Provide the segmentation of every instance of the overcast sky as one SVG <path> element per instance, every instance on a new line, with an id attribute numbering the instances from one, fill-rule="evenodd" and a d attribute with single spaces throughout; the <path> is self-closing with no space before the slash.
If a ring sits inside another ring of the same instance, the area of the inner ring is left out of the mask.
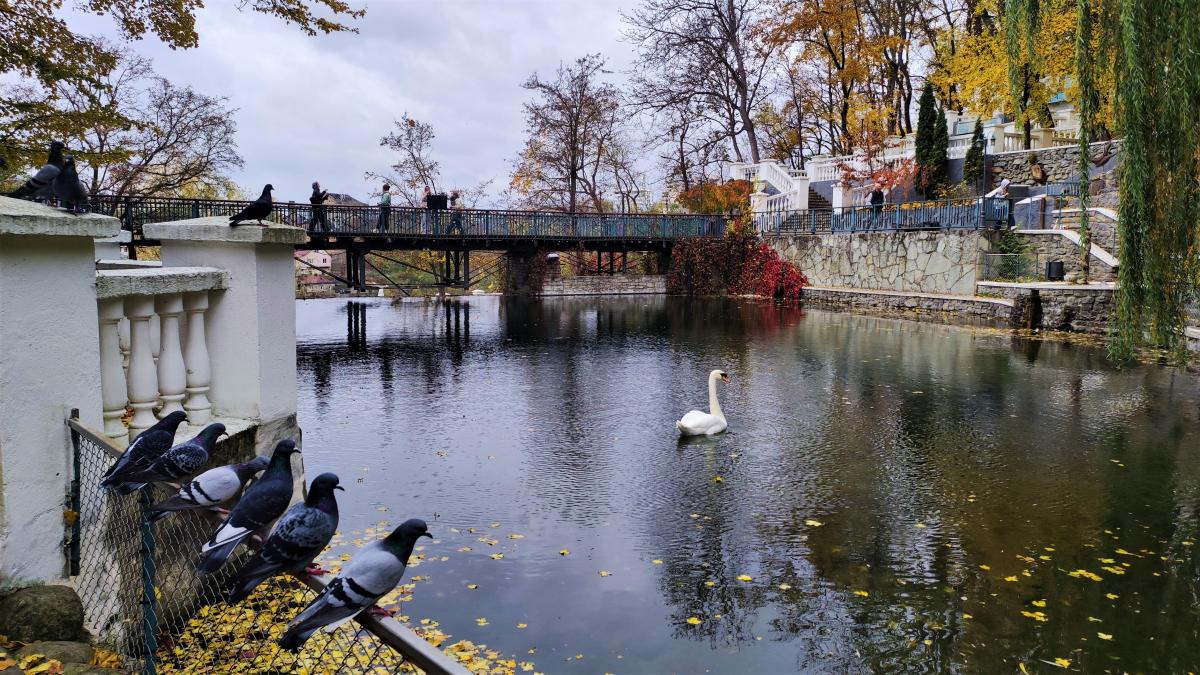
<path id="1" fill-rule="evenodd" d="M 519 86 L 534 71 L 550 74 L 559 64 L 591 52 L 603 52 L 614 70 L 625 70 L 632 61 L 632 47 L 621 40 L 621 11 L 636 5 L 635 0 L 370 0 L 350 0 L 353 6 L 366 6 L 367 16 L 357 23 L 360 33 L 309 37 L 271 17 L 237 9 L 234 0 L 215 0 L 198 15 L 198 49 L 171 51 L 150 37 L 132 45 L 135 50 L 153 59 L 156 70 L 176 84 L 186 84 L 207 95 L 226 96 L 236 111 L 238 145 L 246 166 L 232 178 L 254 194 L 267 182 L 274 184 L 276 200 L 307 200 L 312 180 L 319 179 L 324 189 L 365 199 L 377 188 L 362 177 L 366 170 L 384 171 L 394 160 L 394 154 L 379 146 L 379 140 L 404 112 L 435 127 L 434 154 L 441 164 L 444 187 L 472 185 L 494 176 L 493 194 L 506 187 L 511 164 L 524 140 L 522 105 L 528 93 Z M 79 23 L 84 32 L 113 34 L 110 21 L 91 18 Z"/>

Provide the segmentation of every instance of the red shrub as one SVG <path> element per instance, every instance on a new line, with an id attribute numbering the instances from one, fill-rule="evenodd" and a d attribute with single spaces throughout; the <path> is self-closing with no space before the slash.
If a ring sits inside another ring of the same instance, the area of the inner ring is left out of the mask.
<path id="1" fill-rule="evenodd" d="M 752 235 L 730 234 L 720 240 L 697 238 L 680 241 L 674 246 L 667 281 L 668 292 L 689 295 L 712 295 L 726 293 L 738 295 L 756 295 L 774 298 L 796 300 L 800 299 L 803 286 L 808 283 L 802 272 L 792 263 L 782 260 L 774 249 Z"/>

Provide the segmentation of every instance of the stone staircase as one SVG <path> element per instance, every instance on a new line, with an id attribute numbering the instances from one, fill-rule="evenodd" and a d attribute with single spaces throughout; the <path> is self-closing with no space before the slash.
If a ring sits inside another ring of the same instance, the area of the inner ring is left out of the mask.
<path id="1" fill-rule="evenodd" d="M 808 192 L 809 195 L 808 200 L 809 210 L 823 210 L 827 211 L 832 210 L 832 206 L 828 199 L 827 199 L 810 186 Z"/>

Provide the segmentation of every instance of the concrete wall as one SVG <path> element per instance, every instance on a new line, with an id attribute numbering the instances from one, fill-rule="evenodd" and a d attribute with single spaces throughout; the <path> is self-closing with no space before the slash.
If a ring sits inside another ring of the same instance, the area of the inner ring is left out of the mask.
<path id="1" fill-rule="evenodd" d="M 544 285 L 539 295 L 546 296 L 661 294 L 666 294 L 666 278 L 662 275 L 648 275 L 608 275 L 582 276 L 549 280 Z"/>
<path id="2" fill-rule="evenodd" d="M 797 264 L 812 285 L 967 295 L 974 295 L 979 255 L 991 249 L 988 236 L 985 232 L 964 230 L 843 234 L 796 235 L 773 237 L 768 240 L 783 258 Z"/>
<path id="3" fill-rule="evenodd" d="M 805 305 L 811 304 L 835 309 L 914 318 L 930 317 L 937 321 L 949 323 L 979 323 L 996 326 L 1010 325 L 1015 304 L 1011 299 L 991 298 L 969 298 L 930 294 L 919 294 L 884 291 L 863 291 L 844 289 L 810 288 L 804 288 L 803 301 Z"/>
<path id="4" fill-rule="evenodd" d="M 1037 273 L 1044 276 L 1046 261 L 1058 260 L 1064 262 L 1064 272 L 1068 273 L 1080 271 L 1080 253 L 1079 244 L 1066 237 L 1059 230 L 1048 230 L 1035 233 L 1028 231 L 1022 231 L 1019 236 L 1029 245 L 1029 252 L 1036 255 L 1039 262 Z M 1116 281 L 1117 270 L 1110 264 L 1093 253 L 1090 259 L 1089 279 L 1093 281 Z"/>

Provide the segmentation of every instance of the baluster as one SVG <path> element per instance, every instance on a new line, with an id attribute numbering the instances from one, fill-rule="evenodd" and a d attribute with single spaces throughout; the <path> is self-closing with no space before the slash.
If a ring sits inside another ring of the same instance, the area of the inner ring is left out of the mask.
<path id="1" fill-rule="evenodd" d="M 184 346 L 186 367 L 186 387 L 187 397 L 184 404 L 191 425 L 206 424 L 211 418 L 211 405 L 208 395 L 211 382 L 211 364 L 206 339 L 205 313 L 209 305 L 207 291 L 185 293 L 183 297 L 183 307 L 187 314 L 187 338 Z"/>
<path id="2" fill-rule="evenodd" d="M 119 347 L 122 358 L 122 367 L 127 377 L 129 362 L 130 339 L 129 334 L 129 321 L 123 317 L 120 321 L 118 327 Z"/>
<path id="3" fill-rule="evenodd" d="M 149 331 L 151 350 L 154 362 L 157 364 L 161 350 L 161 323 L 159 315 L 155 314 L 150 317 Z"/>
<path id="4" fill-rule="evenodd" d="M 180 316 L 184 310 L 181 293 L 173 293 L 157 297 L 155 301 L 155 309 L 160 321 L 160 349 L 157 368 L 159 396 L 163 404 L 159 414 L 160 419 L 173 412 L 183 410 L 182 401 L 184 397 L 186 372 L 180 339 Z"/>
<path id="5" fill-rule="evenodd" d="M 120 343 L 119 326 L 124 316 L 124 307 L 122 299 L 106 299 L 98 302 L 100 364 L 102 405 L 105 435 L 112 440 L 115 445 L 122 447 L 127 443 L 128 437 L 122 419 L 127 401 L 126 377 L 122 362 L 123 358 Z"/>
<path id="6" fill-rule="evenodd" d="M 150 319 L 153 313 L 153 298 L 144 296 L 131 296 L 125 298 L 124 307 L 130 326 L 130 352 L 127 382 L 128 388 L 128 398 L 135 413 L 129 425 L 129 436 L 130 440 L 157 422 L 151 410 L 156 406 L 158 391 L 157 378 L 150 340 Z"/>

